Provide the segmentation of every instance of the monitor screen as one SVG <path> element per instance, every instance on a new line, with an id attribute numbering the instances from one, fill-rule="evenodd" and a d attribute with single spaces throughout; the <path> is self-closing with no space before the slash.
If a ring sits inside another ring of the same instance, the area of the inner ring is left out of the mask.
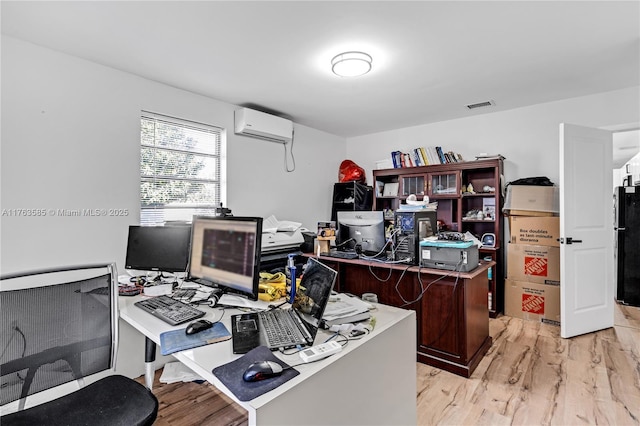
<path id="1" fill-rule="evenodd" d="M 340 211 L 336 213 L 338 226 L 336 247 L 341 250 L 357 250 L 358 245 L 362 252 L 370 255 L 374 255 L 382 252 L 386 244 L 384 225 L 384 216 L 382 211 Z"/>
<path id="2" fill-rule="evenodd" d="M 129 226 L 127 250 L 125 264 L 125 269 L 129 269 L 145 271 L 176 272 L 186 272 L 187 268 L 191 233 L 191 227 L 187 225 L 175 226 Z"/>
<path id="3" fill-rule="evenodd" d="M 256 217 L 239 217 L 235 216 L 217 217 L 195 216 L 192 223 L 192 234 L 189 265 L 189 278 L 203 280 L 205 284 L 210 284 L 224 291 L 228 291 L 242 295 L 254 300 L 258 299 L 259 269 L 260 265 L 262 225 L 262 218 Z"/>

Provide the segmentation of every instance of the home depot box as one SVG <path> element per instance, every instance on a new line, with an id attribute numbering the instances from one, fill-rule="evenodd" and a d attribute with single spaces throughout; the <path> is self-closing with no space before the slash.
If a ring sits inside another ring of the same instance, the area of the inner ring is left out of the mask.
<path id="1" fill-rule="evenodd" d="M 560 281 L 560 248 L 547 246 L 537 245 L 513 244 L 509 242 L 507 250 L 507 277 L 513 280 L 545 284 L 558 285 Z"/>
<path id="2" fill-rule="evenodd" d="M 527 320 L 532 320 L 559 325 L 561 320 L 560 313 L 560 285 L 549 285 L 518 281 L 510 279 L 505 280 L 505 281 L 505 315 L 520 318 Z"/>
<path id="3" fill-rule="evenodd" d="M 506 215 L 533 216 L 551 216 L 559 214 L 559 188 L 554 186 L 511 185 L 508 185 L 503 210 Z"/>
<path id="4" fill-rule="evenodd" d="M 509 224 L 510 242 L 516 244 L 542 245 L 547 246 L 559 247 L 560 228 L 559 217 L 541 217 L 519 216 L 509 216 Z"/>

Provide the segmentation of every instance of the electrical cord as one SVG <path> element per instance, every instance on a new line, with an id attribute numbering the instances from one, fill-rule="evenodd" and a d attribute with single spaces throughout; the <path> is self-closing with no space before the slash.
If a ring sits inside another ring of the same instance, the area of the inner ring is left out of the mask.
<path id="1" fill-rule="evenodd" d="M 459 262 L 451 273 L 443 275 L 436 279 L 428 283 L 426 288 L 421 278 L 421 266 L 418 267 L 418 280 L 421 289 L 420 293 L 413 301 L 409 301 L 405 300 L 399 290 L 400 279 L 396 285 L 396 290 L 398 294 L 401 298 L 404 303 L 401 307 L 405 307 L 409 305 L 413 304 L 421 300 L 423 296 L 433 284 L 445 278 L 453 276 L 454 273 L 456 273 L 456 280 L 454 286 L 457 285 L 460 275 L 461 271 L 457 269 L 462 266 L 462 259 Z"/>
<path id="2" fill-rule="evenodd" d="M 336 243 L 336 248 L 339 248 L 352 241 L 356 241 L 355 240 L 354 238 L 350 238 L 340 243 Z"/>
<path id="3" fill-rule="evenodd" d="M 295 171 L 296 166 L 295 163 L 295 157 L 293 153 L 293 146 L 295 138 L 295 129 L 293 129 L 292 134 L 291 145 L 290 150 L 290 154 L 292 161 L 292 166 L 293 166 L 290 170 L 288 165 L 287 150 L 287 143 L 283 144 L 284 150 L 284 163 L 285 171 L 289 173 Z"/>

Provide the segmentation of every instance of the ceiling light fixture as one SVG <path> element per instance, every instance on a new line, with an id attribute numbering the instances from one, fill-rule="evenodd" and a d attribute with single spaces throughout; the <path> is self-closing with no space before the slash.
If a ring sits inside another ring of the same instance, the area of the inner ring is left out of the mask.
<path id="1" fill-rule="evenodd" d="M 363 75 L 369 72 L 372 67 L 372 57 L 364 52 L 351 51 L 339 54 L 334 57 L 331 62 L 332 66 L 332 71 L 337 75 L 343 77 L 354 77 Z"/>

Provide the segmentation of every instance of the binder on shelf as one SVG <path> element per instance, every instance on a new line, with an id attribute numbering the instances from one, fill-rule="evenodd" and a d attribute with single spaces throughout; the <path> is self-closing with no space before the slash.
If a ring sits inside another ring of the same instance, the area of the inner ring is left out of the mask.
<path id="1" fill-rule="evenodd" d="M 426 151 L 424 147 L 420 147 L 419 150 L 422 158 L 425 165 L 430 165 L 431 163 L 428 158 Z"/>

